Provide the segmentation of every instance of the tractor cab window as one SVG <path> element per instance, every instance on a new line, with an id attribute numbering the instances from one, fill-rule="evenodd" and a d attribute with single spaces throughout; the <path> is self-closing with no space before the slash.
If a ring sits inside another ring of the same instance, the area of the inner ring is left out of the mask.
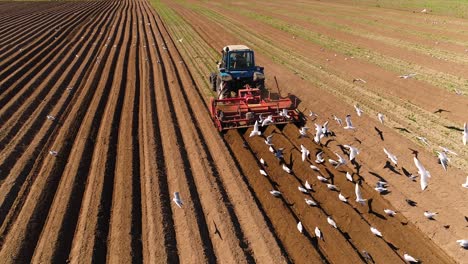
<path id="1" fill-rule="evenodd" d="M 253 57 L 253 53 L 249 51 L 244 51 L 240 52 L 231 52 L 229 55 L 230 69 L 243 69 L 250 68 L 254 66 Z"/>

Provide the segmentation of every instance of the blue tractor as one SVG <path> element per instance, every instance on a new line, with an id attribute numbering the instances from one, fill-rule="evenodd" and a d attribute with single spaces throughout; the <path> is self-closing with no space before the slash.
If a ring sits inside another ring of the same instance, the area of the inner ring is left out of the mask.
<path id="1" fill-rule="evenodd" d="M 258 88 L 263 93 L 265 90 L 265 83 L 264 68 L 255 65 L 254 53 L 251 49 L 244 45 L 230 45 L 223 48 L 222 53 L 222 60 L 218 64 L 218 69 L 216 73 L 211 73 L 210 80 L 213 91 L 216 91 L 218 99 L 228 98 L 237 96 L 238 90 L 243 88 L 247 85 L 253 88 Z"/>

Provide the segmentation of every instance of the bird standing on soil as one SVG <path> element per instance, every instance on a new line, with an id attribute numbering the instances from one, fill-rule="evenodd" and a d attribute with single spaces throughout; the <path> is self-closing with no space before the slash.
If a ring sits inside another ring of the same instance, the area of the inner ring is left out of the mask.
<path id="1" fill-rule="evenodd" d="M 281 195 L 281 192 L 280 192 L 276 190 L 271 190 L 270 192 L 273 196 L 278 197 Z"/>
<path id="2" fill-rule="evenodd" d="M 374 227 L 370 227 L 371 232 L 375 235 L 379 237 L 382 237 L 382 235 L 380 231 Z"/>
<path id="3" fill-rule="evenodd" d="M 51 115 L 47 115 L 47 119 L 49 120 L 53 120 L 51 121 L 55 120 L 55 117 Z"/>
<path id="4" fill-rule="evenodd" d="M 346 179 L 351 182 L 353 182 L 352 174 L 348 172 L 346 172 Z"/>
<path id="5" fill-rule="evenodd" d="M 352 123 L 351 120 L 351 116 L 349 114 L 346 117 L 345 121 L 346 123 L 346 127 L 345 125 L 344 129 L 355 129 L 355 128 Z"/>
<path id="6" fill-rule="evenodd" d="M 283 164 L 282 167 L 283 170 L 289 174 L 291 174 L 291 169 L 285 164 Z"/>
<path id="7" fill-rule="evenodd" d="M 55 157 L 58 155 L 58 152 L 53 150 L 51 150 L 50 149 L 49 154 Z"/>
<path id="8" fill-rule="evenodd" d="M 263 158 L 261 158 L 260 161 L 261 164 L 266 167 L 267 165 Z"/>
<path id="9" fill-rule="evenodd" d="M 307 205 L 312 206 L 317 206 L 317 203 L 313 200 L 305 198 L 305 201 Z"/>
<path id="10" fill-rule="evenodd" d="M 337 186 L 332 184 L 327 184 L 327 188 L 333 191 L 338 191 Z"/>
<path id="11" fill-rule="evenodd" d="M 416 73 L 409 73 L 411 74 L 407 74 L 398 76 L 400 78 L 404 79 L 408 79 L 413 77 L 417 75 Z"/>
<path id="12" fill-rule="evenodd" d="M 303 193 L 307 194 L 308 192 L 308 190 L 301 186 L 298 186 L 298 190 Z"/>
<path id="13" fill-rule="evenodd" d="M 258 136 L 262 135 L 261 134 L 261 131 L 259 131 L 259 125 L 257 120 L 254 125 L 254 129 L 251 132 L 249 137 L 252 137 L 257 135 Z"/>
<path id="14" fill-rule="evenodd" d="M 320 171 L 320 170 L 317 166 L 313 165 L 310 165 L 310 168 L 315 171 Z"/>
<path id="15" fill-rule="evenodd" d="M 387 156 L 390 161 L 395 165 L 397 165 L 397 161 L 398 161 L 397 157 L 384 148 L 383 147 L 384 152 Z"/>
<path id="16" fill-rule="evenodd" d="M 459 240 L 455 241 L 460 245 L 460 247 L 467 249 L 468 249 L 468 239 L 461 239 L 463 240 Z"/>
<path id="17" fill-rule="evenodd" d="M 323 240 L 321 231 L 320 230 L 317 226 L 315 229 L 315 233 L 316 237 L 322 240 Z"/>
<path id="18" fill-rule="evenodd" d="M 265 171 L 261 169 L 259 170 L 261 175 L 266 176 L 267 176 L 269 175 L 265 172 L 267 171 Z"/>
<path id="19" fill-rule="evenodd" d="M 384 209 L 385 214 L 389 215 L 387 216 L 392 216 L 392 217 L 396 215 L 396 212 L 390 209 Z"/>
<path id="20" fill-rule="evenodd" d="M 308 181 L 306 180 L 305 184 L 304 185 L 306 189 L 310 191 L 311 189 L 312 191 L 312 188 Z"/>
<path id="21" fill-rule="evenodd" d="M 328 182 L 328 181 L 329 180 L 324 177 L 320 175 L 318 175 L 317 178 L 318 180 L 325 183 Z"/>
<path id="22" fill-rule="evenodd" d="M 327 222 L 332 226 L 337 229 L 337 225 L 335 221 L 329 216 L 327 218 Z"/>
<path id="23" fill-rule="evenodd" d="M 406 253 L 404 255 L 404 260 L 410 263 L 417 263 L 420 261 L 416 259 L 410 255 Z"/>
<path id="24" fill-rule="evenodd" d="M 434 217 L 438 214 L 437 212 L 433 212 L 425 211 L 424 214 L 425 217 L 431 220 L 434 220 Z"/>
<path id="25" fill-rule="evenodd" d="M 310 153 L 310 151 L 301 144 L 300 148 L 301 146 L 302 160 L 303 162 L 309 157 Z"/>
<path id="26" fill-rule="evenodd" d="M 425 137 L 417 136 L 416 138 L 420 141 L 426 145 L 430 145 L 429 144 L 426 138 Z"/>
<path id="27" fill-rule="evenodd" d="M 340 201 L 345 202 L 343 203 L 347 203 L 348 202 L 347 198 L 343 195 L 341 194 L 343 193 L 339 193 L 339 197 L 338 195 Z"/>
<path id="28" fill-rule="evenodd" d="M 301 234 L 303 231 L 303 227 L 301 222 L 298 222 L 297 227 L 298 230 Z"/>
<path id="29" fill-rule="evenodd" d="M 174 196 L 172 200 L 173 200 L 176 205 L 180 208 L 182 208 L 183 202 L 180 197 L 180 196 L 179 192 L 174 192 Z"/>
<path id="30" fill-rule="evenodd" d="M 421 183 L 420 181 L 421 186 L 421 189 L 424 190 L 427 188 L 428 184 L 428 178 L 430 178 L 431 177 L 429 171 L 426 170 L 419 160 L 415 157 L 414 158 L 414 162 L 416 166 L 418 169 L 418 174 L 419 174 L 421 178 Z"/>

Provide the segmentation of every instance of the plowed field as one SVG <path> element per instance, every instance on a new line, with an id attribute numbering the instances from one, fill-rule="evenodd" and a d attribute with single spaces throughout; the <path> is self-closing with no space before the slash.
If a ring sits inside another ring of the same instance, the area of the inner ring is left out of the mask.
<path id="1" fill-rule="evenodd" d="M 300 1 L 238 2 L 156 1 L 152 4 L 145 0 L 75 2 L 0 2 L 0 258 L 3 263 L 139 263 L 373 263 L 403 263 L 406 252 L 426 263 L 464 263 L 468 256 L 455 242 L 468 236 L 466 191 L 460 186 L 466 176 L 468 152 L 461 142 L 460 128 L 467 117 L 467 96 L 454 94 L 453 88 L 468 94 L 466 48 L 467 33 L 457 28 L 468 26 L 466 20 L 344 4 Z M 330 129 L 337 134 L 316 145 L 311 137 L 299 137 L 298 128 L 293 124 L 263 128 L 261 137 L 249 137 L 250 130 L 233 130 L 220 134 L 213 125 L 207 105 L 210 95 L 207 78 L 223 45 L 244 43 L 255 49 L 257 62 L 266 68 L 268 87 L 300 98 L 299 109 L 307 114 L 312 109 L 319 117 L 308 117 L 307 127 L 330 120 Z M 318 172 L 311 170 L 317 152 L 323 151 L 325 159 L 336 158 L 334 151 L 347 158 L 342 144 L 357 146 L 361 152 L 354 163 L 336 169 L 326 161 Z M 420 159 L 432 175 L 428 189 L 421 191 L 418 177 L 414 183 L 404 175 L 417 173 L 409 148 L 418 150 Z M 444 172 L 433 154 L 438 145 L 448 146 L 459 154 L 452 157 L 448 172 Z M 292 171 L 291 175 L 285 172 L 263 140 L 271 134 L 276 148 L 284 148 L 284 162 Z M 358 130 L 344 131 L 330 117 L 335 114 L 343 118 L 349 112 Z M 383 146 L 389 149 L 400 158 L 398 167 L 387 166 Z M 391 192 L 382 196 L 373 189 L 376 182 L 385 179 Z M 332 191 L 316 179 L 317 174 L 327 177 L 340 191 Z M 366 204 L 355 203 L 355 183 L 360 185 Z M 311 150 L 310 160 L 301 161 L 300 144 Z M 423 216 L 425 210 L 440 212 L 432 222 Z M 181 209 L 172 200 L 173 192 L 179 192 L 183 202 Z M 404 80 L 396 76 L 417 70 L 416 78 Z M 307 182 L 311 183 L 313 191 L 305 194 L 297 190 Z M 357 102 L 365 111 L 362 117 L 355 116 L 353 106 Z M 377 111 L 386 114 L 386 123 L 380 124 L 376 118 Z M 395 217 L 385 216 L 384 208 L 397 210 Z M 417 135 L 428 138 L 429 147 L 418 142 Z M 381 231 L 382 239 L 370 233 L 371 226 Z M 405 197 L 417 201 L 415 208 L 405 204 Z M 339 192 L 350 199 L 347 204 L 338 200 Z M 427 20 L 442 21 L 439 27 L 431 27 Z M 319 206 L 307 206 L 305 198 L 315 200 Z M 328 215 L 337 222 L 336 229 L 327 223 Z M 324 239 L 318 239 L 313 230 L 318 226 Z M 275 188 L 283 194 L 276 198 L 269 193 Z M 346 181 L 345 172 L 351 172 L 354 182 Z M 302 235 L 297 229 L 298 221 L 305 227 Z M 352 78 L 363 78 L 366 83 L 354 83 Z M 432 41 L 439 38 L 445 40 L 435 46 Z M 268 173 L 267 177 L 260 175 L 260 168 Z"/>

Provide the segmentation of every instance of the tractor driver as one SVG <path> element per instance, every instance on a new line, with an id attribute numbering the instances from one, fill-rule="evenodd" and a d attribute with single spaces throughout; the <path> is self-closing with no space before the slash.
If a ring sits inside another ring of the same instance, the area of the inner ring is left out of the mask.
<path id="1" fill-rule="evenodd" d="M 245 57 L 246 53 L 233 53 L 234 56 L 232 60 L 233 62 L 233 69 L 242 69 L 246 68 L 247 64 L 246 58 Z"/>

